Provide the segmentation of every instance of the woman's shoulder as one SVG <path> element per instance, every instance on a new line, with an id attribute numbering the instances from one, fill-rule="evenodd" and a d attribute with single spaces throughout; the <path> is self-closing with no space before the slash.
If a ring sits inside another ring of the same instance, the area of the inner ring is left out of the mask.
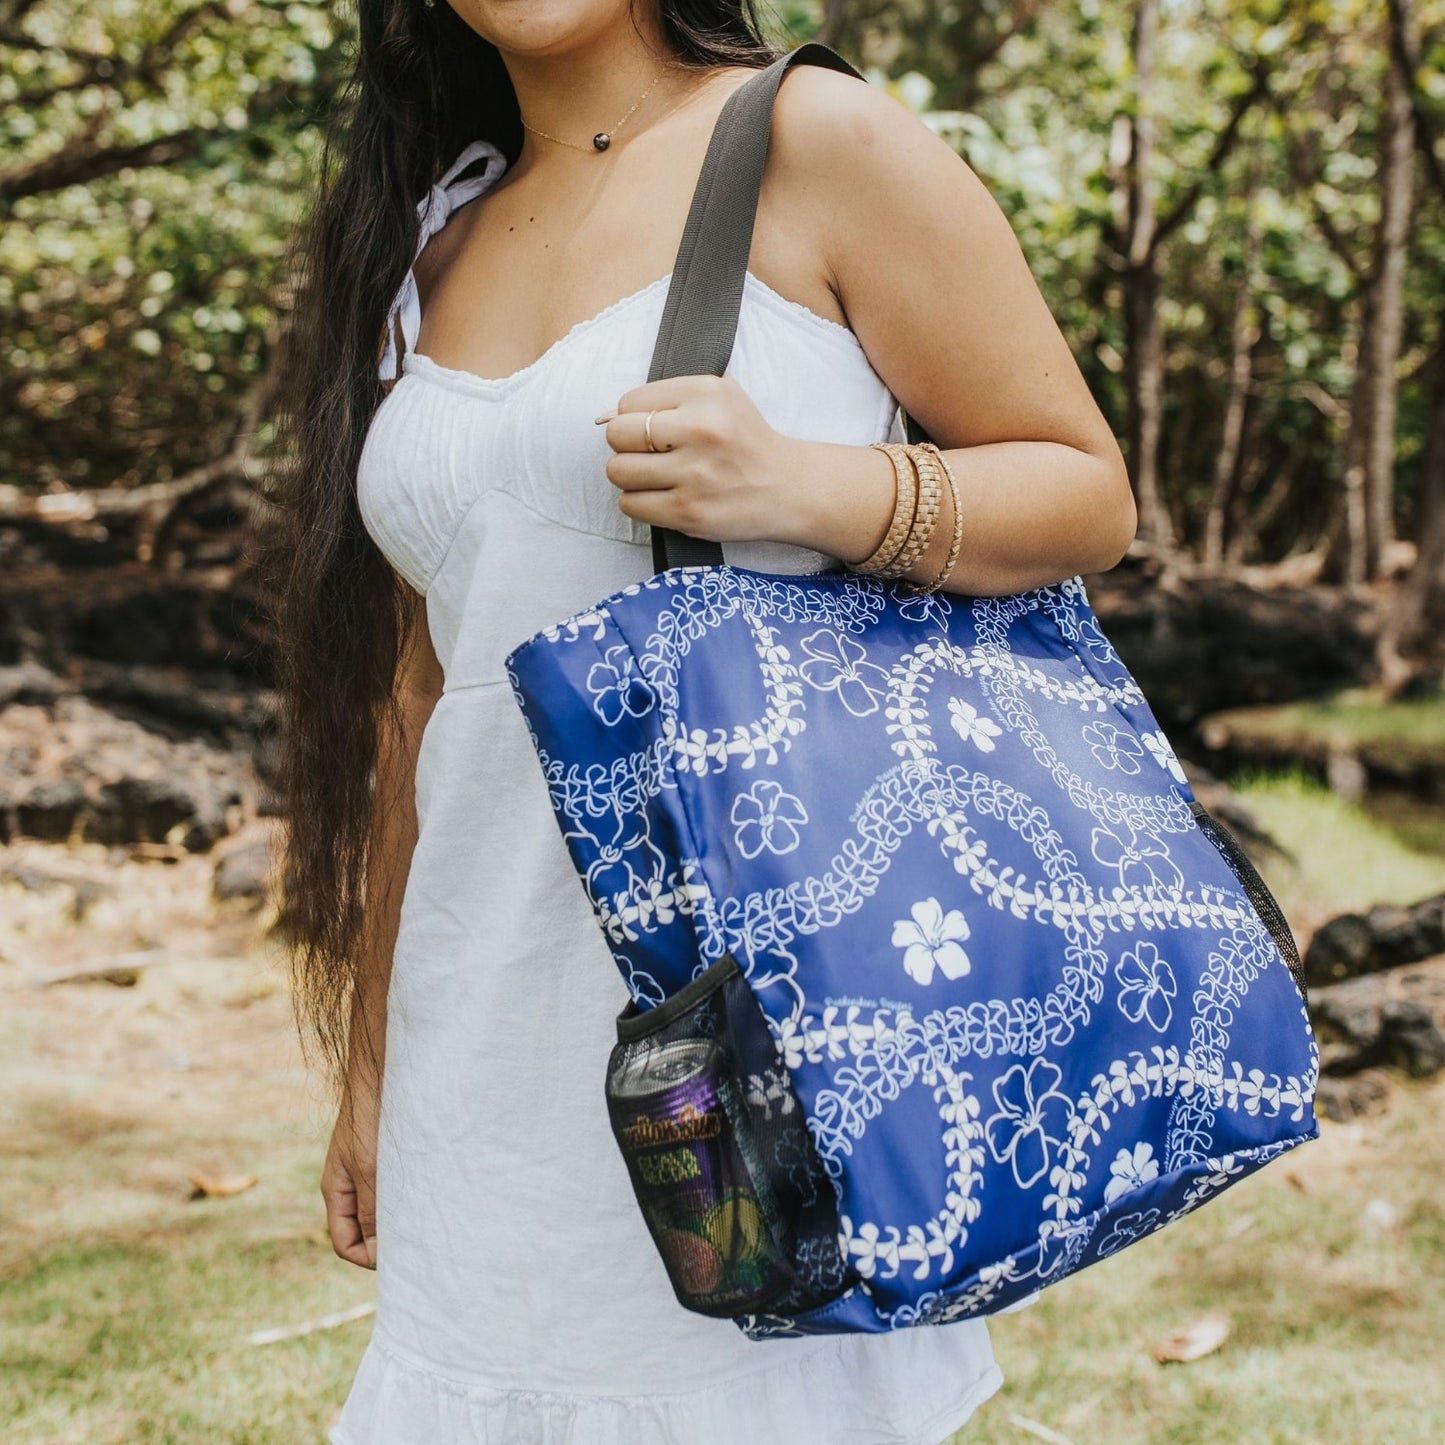
<path id="1" fill-rule="evenodd" d="M 923 142 L 939 143 L 931 130 L 884 89 L 858 77 L 816 65 L 798 65 L 780 89 L 774 112 L 773 138 L 779 163 L 790 169 L 832 172 L 858 180 L 866 179 L 870 171 L 895 166 L 901 154 Z"/>

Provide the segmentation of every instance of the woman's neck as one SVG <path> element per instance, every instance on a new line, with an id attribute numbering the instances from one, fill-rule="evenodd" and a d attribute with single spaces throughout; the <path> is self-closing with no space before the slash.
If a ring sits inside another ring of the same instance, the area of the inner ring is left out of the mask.
<path id="1" fill-rule="evenodd" d="M 592 42 L 558 54 L 502 54 L 515 89 L 522 118 L 529 131 L 525 147 L 537 146 L 537 131 L 577 147 L 588 147 L 594 135 L 611 132 L 625 115 L 626 121 L 620 140 L 645 128 L 649 120 L 665 112 L 693 87 L 687 69 L 672 55 L 660 33 L 643 24 L 639 15 L 639 25 L 614 25 Z"/>

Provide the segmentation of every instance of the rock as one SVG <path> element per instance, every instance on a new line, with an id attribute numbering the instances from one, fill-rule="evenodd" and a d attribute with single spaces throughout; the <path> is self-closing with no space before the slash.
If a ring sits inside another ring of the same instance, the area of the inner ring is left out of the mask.
<path id="1" fill-rule="evenodd" d="M 72 779 L 58 779 L 38 784 L 21 799 L 16 810 L 20 833 L 45 841 L 62 842 L 68 840 L 87 801 L 84 789 Z"/>
<path id="2" fill-rule="evenodd" d="M 1334 747 L 1327 752 L 1325 767 L 1326 784 L 1332 792 L 1347 802 L 1358 804 L 1363 801 L 1369 791 L 1370 773 L 1358 754 L 1345 747 Z"/>
<path id="3" fill-rule="evenodd" d="M 1377 906 L 1365 914 L 1343 914 L 1331 920 L 1316 931 L 1305 954 L 1304 964 L 1308 986 L 1325 986 L 1367 973 L 1411 963 L 1445 952 L 1445 895 L 1438 895 L 1407 908 L 1390 905 Z"/>
<path id="4" fill-rule="evenodd" d="M 0 833 L 61 841 L 75 834 L 107 845 L 176 844 L 192 852 L 205 852 L 256 811 L 258 785 L 251 754 L 252 738 L 240 725 L 231 744 L 217 742 L 215 736 L 175 736 L 180 724 L 165 732 L 143 725 L 138 717 L 126 717 L 70 691 L 47 705 L 15 703 L 0 710 L 0 798 L 7 790 L 20 801 L 7 812 L 0 804 Z"/>
<path id="5" fill-rule="evenodd" d="M 50 887 L 68 886 L 67 880 L 59 876 L 45 871 L 30 864 L 16 861 L 6 863 L 0 870 L 0 879 L 16 884 L 27 892 L 41 892 Z"/>
<path id="6" fill-rule="evenodd" d="M 262 840 L 230 849 L 217 860 L 213 875 L 213 894 L 219 900 L 241 899 L 258 908 L 265 900 L 269 890 L 272 864 L 270 846 Z"/>
<path id="7" fill-rule="evenodd" d="M 1386 1053 L 1403 1068 L 1416 1077 L 1429 1077 L 1445 1068 L 1445 1008 L 1433 1010 L 1415 999 L 1398 999 L 1385 1003 L 1380 1013 L 1381 1037 Z"/>
<path id="8" fill-rule="evenodd" d="M 1365 975 L 1310 992 L 1309 1011 L 1321 1052 L 1321 1074 L 1339 1076 L 1382 1065 L 1394 1065 L 1420 1078 L 1445 1070 L 1445 959 L 1444 955 L 1417 963 Z"/>
<path id="9" fill-rule="evenodd" d="M 110 664 L 176 667 L 265 682 L 271 659 L 263 644 L 269 603 L 264 580 L 251 569 L 222 566 L 170 571 L 81 553 L 71 556 L 58 555 L 32 565 L 0 568 L 0 661 L 26 656 L 62 674 L 74 660 L 93 660 Z M 59 541 L 56 528 L 45 528 L 47 543 Z"/>
<path id="10" fill-rule="evenodd" d="M 1157 565 L 1130 558 L 1107 574 L 1085 578 L 1091 601 L 1108 637 L 1139 682 L 1165 732 L 1180 744 L 1206 713 L 1322 695 L 1369 680 L 1375 666 L 1368 605 L 1337 591 L 1315 586 L 1260 588 L 1236 578 L 1159 575 Z"/>
<path id="11" fill-rule="evenodd" d="M 28 892 L 42 892 L 49 888 L 67 888 L 73 893 L 69 911 L 73 921 L 80 922 L 84 920 L 92 906 L 100 900 L 114 896 L 116 890 L 111 883 L 86 875 L 60 874 L 47 871 L 27 862 L 17 860 L 8 862 L 0 870 L 0 880 L 12 882 Z"/>
<path id="12" fill-rule="evenodd" d="M 1346 1076 L 1321 1075 L 1314 1103 L 1316 1111 L 1323 1118 L 1343 1123 L 1365 1116 L 1381 1113 L 1387 1107 L 1393 1088 L 1389 1075 L 1380 1069 L 1365 1069 L 1355 1074 Z"/>
<path id="13" fill-rule="evenodd" d="M 28 662 L 17 665 L 0 666 L 0 707 L 14 702 L 33 703 L 50 703 L 63 689 L 61 680 L 49 671 L 33 663 Z"/>
<path id="14" fill-rule="evenodd" d="M 87 836 L 102 843 L 165 842 L 174 826 L 196 817 L 196 802 L 183 782 L 173 777 L 125 777 L 100 787 L 86 830 Z"/>

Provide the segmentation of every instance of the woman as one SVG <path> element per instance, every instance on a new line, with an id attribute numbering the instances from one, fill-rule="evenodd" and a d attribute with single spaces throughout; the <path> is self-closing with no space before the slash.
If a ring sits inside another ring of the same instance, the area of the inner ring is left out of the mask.
<path id="1" fill-rule="evenodd" d="M 743 0 L 363 0 L 360 66 L 346 140 L 318 201 L 292 363 L 290 425 L 299 461 L 281 606 L 291 828 L 286 876 L 300 1006 L 342 1087 L 322 1184 L 335 1252 L 379 1273 L 378 1323 L 332 1438 L 339 1445 L 475 1442 L 671 1445 L 938 1442 L 1001 1383 L 982 1320 L 895 1333 L 756 1342 L 676 1305 L 608 1131 L 600 1079 L 623 992 L 560 839 L 501 659 L 534 631 L 651 572 L 648 528 L 657 524 L 726 543 L 729 561 L 796 573 L 865 560 L 887 532 L 895 501 L 892 461 L 869 445 L 891 434 L 899 400 L 940 440 L 958 478 L 966 541 L 945 586 L 960 593 L 1007 593 L 1113 565 L 1133 536 L 1134 512 L 1121 455 L 1031 277 L 1007 222 L 970 168 L 886 96 L 852 78 L 803 66 L 782 86 L 730 375 L 644 383 L 675 249 L 712 126 L 727 95 L 771 57 Z M 951 503 L 909 578 L 931 580 L 950 552 Z"/>

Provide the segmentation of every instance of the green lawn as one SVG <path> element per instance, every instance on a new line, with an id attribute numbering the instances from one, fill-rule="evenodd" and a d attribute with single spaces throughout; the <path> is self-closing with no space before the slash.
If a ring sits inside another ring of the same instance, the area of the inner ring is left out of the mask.
<path id="1" fill-rule="evenodd" d="M 1376 903 L 1407 904 L 1445 891 L 1445 809 L 1405 809 L 1403 817 L 1377 803 L 1366 808 L 1343 801 L 1313 779 L 1298 773 L 1258 774 L 1235 782 L 1240 798 L 1284 851 L 1257 858 L 1259 867 L 1297 932 L 1308 932 L 1339 912 L 1363 910 Z"/>
<path id="2" fill-rule="evenodd" d="M 1445 1372 L 1439 1368 L 1445 1331 L 1445 1216 L 1439 1189 L 1445 1146 L 1445 1086 L 1402 1088 L 1385 1119 L 1350 1125 L 1322 1124 L 1322 1137 L 1237 1186 L 1196 1214 L 1048 1291 L 1037 1306 L 991 1326 L 1007 1384 L 957 1442 L 1020 1442 L 1039 1438 L 1009 1420 L 1012 1415 L 1035 1421 L 1078 1445 L 1253 1445 L 1257 1442 L 1399 1445 L 1440 1441 L 1445 1420 Z M 1233 1332 L 1220 1351 L 1190 1364 L 1156 1364 L 1149 1347 L 1197 1315 L 1223 1311 L 1231 1317 Z M 1399 1222 L 1379 1233 L 1363 1212 L 1373 1198 L 1389 1201 Z"/>

